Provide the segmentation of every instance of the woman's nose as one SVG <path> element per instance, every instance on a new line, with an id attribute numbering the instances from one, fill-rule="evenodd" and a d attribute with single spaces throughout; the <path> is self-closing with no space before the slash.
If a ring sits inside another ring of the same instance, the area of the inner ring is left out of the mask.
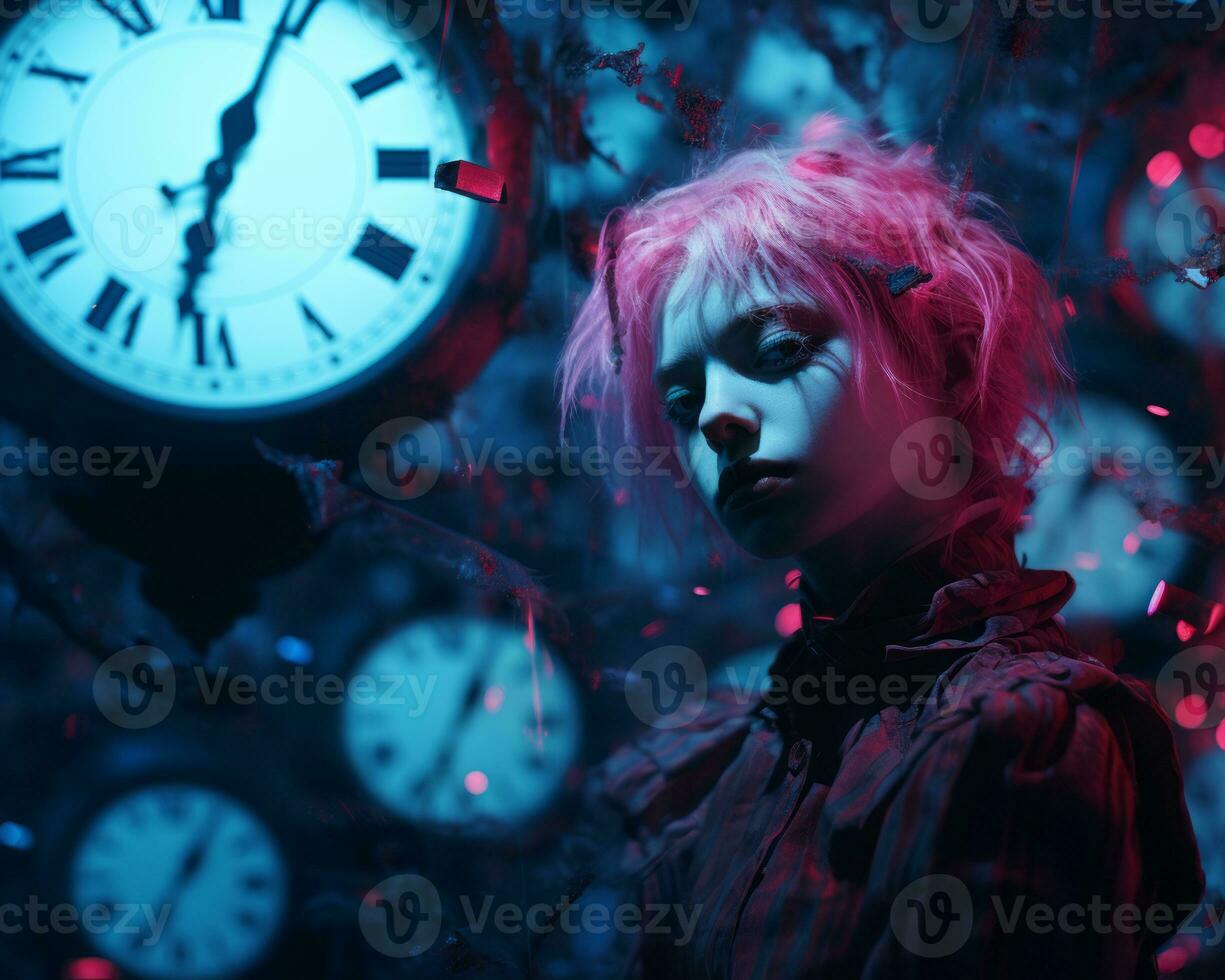
<path id="1" fill-rule="evenodd" d="M 711 449 L 717 454 L 724 450 L 737 457 L 743 444 L 755 438 L 760 428 L 760 416 L 740 384 L 726 372 L 715 370 L 708 373 L 704 402 L 698 423 L 699 428 Z"/>

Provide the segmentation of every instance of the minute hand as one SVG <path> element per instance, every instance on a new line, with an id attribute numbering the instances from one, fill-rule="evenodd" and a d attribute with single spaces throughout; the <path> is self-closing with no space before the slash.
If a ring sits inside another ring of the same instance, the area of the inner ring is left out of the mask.
<path id="1" fill-rule="evenodd" d="M 288 0 L 265 49 L 256 77 L 248 91 L 223 111 L 219 124 L 221 145 L 219 155 L 206 166 L 203 179 L 206 195 L 203 217 L 185 231 L 184 241 L 188 255 L 182 266 L 186 274 L 184 289 L 179 299 L 180 318 L 195 314 L 194 292 L 199 279 L 207 269 L 209 258 L 217 246 L 214 224 L 220 199 L 233 181 L 235 165 L 257 134 L 256 103 L 282 41 L 287 34 L 299 35 L 321 0 L 309 0 L 306 8 L 293 29 L 289 29 L 289 19 L 296 0 Z"/>
<path id="2" fill-rule="evenodd" d="M 321 0 L 309 0 L 307 7 L 294 28 L 289 30 L 289 18 L 296 0 L 287 0 L 286 5 L 269 41 L 256 77 L 250 89 L 223 112 L 220 123 L 221 153 L 217 161 L 233 164 L 250 143 L 258 130 L 255 109 L 256 101 L 268 75 L 271 65 L 284 37 L 288 34 L 299 35 Z"/>

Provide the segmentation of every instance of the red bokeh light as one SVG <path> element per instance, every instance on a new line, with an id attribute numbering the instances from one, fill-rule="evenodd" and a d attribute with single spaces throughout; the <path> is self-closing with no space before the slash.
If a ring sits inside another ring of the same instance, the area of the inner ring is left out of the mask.
<path id="1" fill-rule="evenodd" d="M 1211 123 L 1202 123 L 1192 127 L 1188 138 L 1191 147 L 1196 154 L 1206 159 L 1211 159 L 1225 152 L 1225 130 Z"/>
<path id="2" fill-rule="evenodd" d="M 776 632 L 783 637 L 789 637 L 801 628 L 802 622 L 802 613 L 800 603 L 789 603 L 781 608 L 775 616 L 774 624 Z"/>
<path id="3" fill-rule="evenodd" d="M 1182 165 L 1176 153 L 1169 151 L 1161 151 L 1151 158 L 1146 167 L 1146 174 L 1149 180 L 1157 187 L 1166 188 L 1172 185 L 1182 173 Z"/>

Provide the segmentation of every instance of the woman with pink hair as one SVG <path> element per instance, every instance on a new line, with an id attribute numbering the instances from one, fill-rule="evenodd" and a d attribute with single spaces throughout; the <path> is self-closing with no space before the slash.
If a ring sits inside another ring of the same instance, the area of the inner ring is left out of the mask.
<path id="1" fill-rule="evenodd" d="M 595 281 L 569 334 L 558 373 L 564 426 L 581 405 L 595 405 L 599 438 L 643 451 L 668 446 L 672 480 L 638 479 L 646 499 L 682 484 L 717 533 L 758 558 L 791 557 L 801 569 L 802 627 L 777 653 L 767 693 L 748 700 L 714 693 L 677 725 L 660 697 L 657 730 L 619 749 L 596 773 L 592 799 L 624 837 L 615 862 L 648 906 L 671 909 L 687 927 L 638 933 L 634 959 L 639 976 L 764 977 L 994 976 L 1155 977 L 1155 949 L 1199 903 L 1203 882 L 1168 721 L 1145 687 L 1073 648 L 1057 614 L 1075 586 L 1066 572 L 1025 569 L 1016 558 L 1012 536 L 1030 499 L 1045 411 L 1067 385 L 1057 306 L 1038 266 L 997 227 L 999 213 L 984 196 L 945 185 L 924 146 L 900 150 L 826 114 L 811 121 L 798 148 L 742 150 L 702 176 L 613 213 L 601 233 Z M 692 690 L 682 664 L 647 677 L 657 694 L 670 683 L 679 705 Z M 1118 910 L 1135 907 L 1140 925 L 1120 924 Z"/>

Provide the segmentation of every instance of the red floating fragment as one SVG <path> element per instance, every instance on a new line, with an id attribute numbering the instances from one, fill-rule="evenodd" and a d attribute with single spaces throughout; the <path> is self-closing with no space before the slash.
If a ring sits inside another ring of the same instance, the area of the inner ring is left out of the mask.
<path id="1" fill-rule="evenodd" d="M 507 199 L 507 186 L 505 177 L 494 170 L 466 161 L 459 160 L 440 163 L 435 170 L 434 187 L 487 203 L 504 204 Z"/>
<path id="2" fill-rule="evenodd" d="M 1159 615 L 1173 617 L 1188 624 L 1196 631 L 1203 634 L 1213 633 L 1225 623 L 1225 606 L 1212 600 L 1175 586 L 1162 579 L 1157 586 L 1148 607 L 1148 616 Z"/>

